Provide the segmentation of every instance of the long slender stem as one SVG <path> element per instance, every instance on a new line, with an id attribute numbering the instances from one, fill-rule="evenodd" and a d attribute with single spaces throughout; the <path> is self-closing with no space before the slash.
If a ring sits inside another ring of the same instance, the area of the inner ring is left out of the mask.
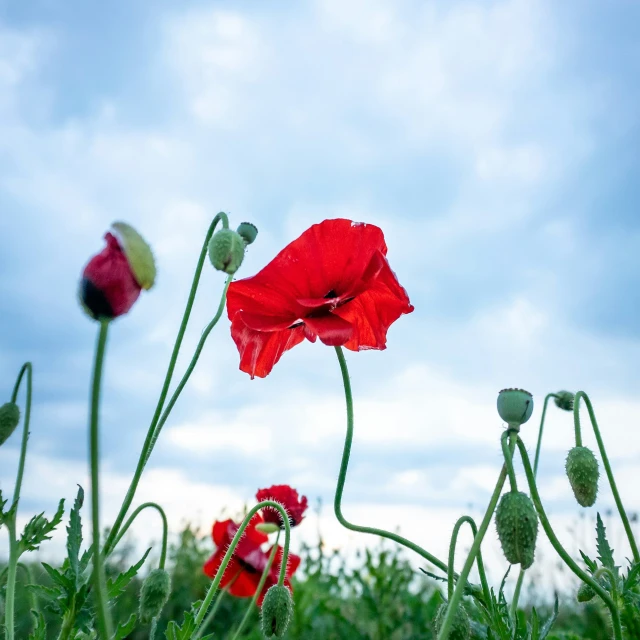
<path id="1" fill-rule="evenodd" d="M 510 431 L 505 431 L 501 438 L 501 444 L 508 476 L 510 483 L 511 492 L 517 492 L 518 490 L 516 477 L 513 462 L 513 448 L 510 444 Z"/>
<path id="2" fill-rule="evenodd" d="M 277 551 L 279 539 L 281 531 L 279 530 L 267 563 L 257 587 L 256 592 L 253 597 L 238 628 L 233 635 L 232 640 L 237 640 L 244 628 L 252 612 L 261 593 L 274 560 Z"/>
<path id="3" fill-rule="evenodd" d="M 228 586 L 221 590 L 219 595 L 216 599 L 207 615 L 204 620 L 201 627 L 203 633 L 213 621 L 218 610 L 225 596 L 228 592 L 230 585 L 226 585 Z M 232 582 L 237 579 L 237 575 L 236 577 Z M 202 634 L 199 633 L 198 637 Z M 240 575 L 238 572 L 238 576 Z"/>
<path id="4" fill-rule="evenodd" d="M 194 302 L 206 257 L 209 242 L 219 222 L 222 221 L 223 227 L 228 229 L 228 218 L 223 211 L 216 215 L 211 223 L 204 240 L 194 275 L 191 288 L 179 330 L 176 339 L 159 399 L 142 448 L 138 464 L 131 483 L 119 512 L 105 544 L 105 551 L 108 555 L 112 549 L 113 542 L 118 534 L 119 529 L 134 498 L 140 478 L 155 442 L 154 437 L 155 430 L 161 415 L 175 368 Z"/>
<path id="5" fill-rule="evenodd" d="M 157 510 L 161 518 L 163 527 L 161 553 L 159 561 L 159 568 L 164 570 L 165 566 L 167 549 L 168 527 L 167 518 L 165 512 L 161 506 L 154 502 L 147 502 L 137 507 L 132 514 L 121 528 L 119 533 L 113 544 L 113 549 L 114 549 L 126 533 L 138 515 L 146 508 L 152 508 Z"/>
<path id="6" fill-rule="evenodd" d="M 90 421 L 90 461 L 93 550 L 93 585 L 95 592 L 99 637 L 107 640 L 111 638 L 113 627 L 107 605 L 106 587 L 102 554 L 99 552 L 100 546 L 99 480 L 99 413 L 102 373 L 109 326 L 109 320 L 101 318 L 96 349 L 92 385 Z"/>
<path id="7" fill-rule="evenodd" d="M 7 577 L 7 584 L 5 598 L 5 628 L 6 640 L 14 640 L 14 628 L 15 624 L 14 620 L 15 610 L 15 590 L 17 569 L 17 565 L 19 556 L 18 551 L 18 546 L 16 538 L 15 521 L 11 519 L 6 523 L 9 531 L 9 555 Z"/>
<path id="8" fill-rule="evenodd" d="M 549 400 L 552 398 L 556 398 L 557 394 L 553 393 L 549 393 L 545 396 L 539 429 L 534 464 L 534 474 L 537 475 L 537 471 L 541 452 L 541 448 L 543 436 L 546 414 Z"/>
<path id="9" fill-rule="evenodd" d="M 516 623 L 517 608 L 523 582 L 526 570 L 521 567 L 519 573 L 514 592 L 513 598 L 511 603 L 510 612 L 512 620 Z"/>
<path id="10" fill-rule="evenodd" d="M 625 509 L 622 503 L 620 496 L 613 474 L 611 467 L 597 422 L 591 401 L 587 394 L 583 391 L 578 391 L 575 396 L 574 401 L 574 420 L 576 439 L 576 446 L 582 446 L 579 410 L 580 399 L 583 399 L 587 407 L 591 423 L 602 459 L 613 496 L 627 535 L 634 559 L 636 563 L 640 562 L 640 555 L 636 541 Z"/>
<path id="11" fill-rule="evenodd" d="M 19 464 L 13 498 L 12 509 L 16 512 L 18 504 L 24 473 L 28 440 L 32 400 L 32 390 L 33 368 L 31 363 L 28 362 L 23 365 L 16 381 L 12 395 L 11 401 L 15 403 L 23 377 L 26 373 L 27 384 L 26 395 L 25 414 L 22 437 Z"/>
<path id="12" fill-rule="evenodd" d="M 347 430 L 334 501 L 334 511 L 339 522 L 348 529 L 357 532 L 375 535 L 389 539 L 415 552 L 447 574 L 448 569 L 447 564 L 442 561 L 418 545 L 397 534 L 376 528 L 356 525 L 347 521 L 342 512 L 342 500 L 352 445 L 354 428 L 353 401 L 350 380 L 346 362 L 342 348 L 338 346 L 335 350 L 339 361 L 344 387 L 347 411 Z"/>
<path id="13" fill-rule="evenodd" d="M 245 517 L 230 544 L 224 556 L 221 564 L 199 609 L 194 622 L 194 631 L 192 635 L 192 640 L 197 640 L 201 634 L 201 625 L 213 598 L 217 590 L 238 543 L 242 536 L 252 517 L 261 509 L 268 507 L 272 507 L 280 512 L 285 528 L 285 540 L 281 565 L 279 575 L 278 585 L 282 586 L 286 577 L 286 569 L 288 560 L 290 540 L 290 526 L 289 517 L 286 511 L 280 503 L 270 500 L 266 500 L 259 503 L 252 508 Z"/>
<path id="14" fill-rule="evenodd" d="M 474 537 L 474 541 L 459 577 L 455 590 L 448 603 L 446 613 L 437 640 L 445 640 L 448 636 L 453 622 L 453 618 L 458 605 L 463 597 L 464 586 L 476 557 L 479 553 L 482 542 L 492 518 L 502 491 L 507 475 L 507 468 L 505 463 L 502 468 L 495 488 L 484 516 L 477 533 Z M 511 453 L 514 451 L 517 434 L 515 431 L 510 434 L 510 441 L 509 445 Z"/>

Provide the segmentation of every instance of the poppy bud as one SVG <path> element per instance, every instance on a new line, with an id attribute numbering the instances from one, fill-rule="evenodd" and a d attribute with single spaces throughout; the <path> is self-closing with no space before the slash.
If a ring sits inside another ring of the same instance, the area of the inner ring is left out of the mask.
<path id="1" fill-rule="evenodd" d="M 20 420 L 20 411 L 18 406 L 12 402 L 4 403 L 0 408 L 0 445 L 2 445 L 12 434 L 18 425 Z"/>
<path id="2" fill-rule="evenodd" d="M 503 495 L 496 512 L 496 524 L 498 536 L 506 559 L 512 564 L 521 564 L 523 569 L 527 569 L 533 564 L 538 527 L 538 517 L 534 506 L 531 500 L 524 492 L 509 492 Z"/>
<path id="3" fill-rule="evenodd" d="M 599 467 L 597 460 L 591 450 L 586 447 L 578 446 L 570 450 L 567 456 L 565 469 L 576 499 L 579 504 L 584 507 L 590 507 L 595 503 L 598 489 Z"/>
<path id="4" fill-rule="evenodd" d="M 269 588 L 263 601 L 262 608 L 262 631 L 266 638 L 274 637 L 283 637 L 291 620 L 293 612 L 293 601 L 289 589 L 284 586 L 280 586 L 276 584 Z"/>
<path id="5" fill-rule="evenodd" d="M 469 640 L 471 632 L 469 617 L 463 605 L 461 603 L 455 612 L 448 637 L 448 640 Z M 436 634 L 439 635 L 448 607 L 448 603 L 443 603 L 439 608 L 434 621 Z"/>
<path id="6" fill-rule="evenodd" d="M 143 624 L 148 624 L 152 619 L 157 618 L 160 614 L 169 597 L 171 590 L 171 581 L 168 572 L 163 569 L 154 569 L 147 577 L 143 583 L 140 594 L 140 604 L 139 611 L 140 619 Z"/>
<path id="7" fill-rule="evenodd" d="M 280 526 L 274 523 L 270 522 L 261 522 L 263 523 L 258 523 L 255 527 L 256 530 L 266 534 L 274 533 L 280 530 Z"/>
<path id="8" fill-rule="evenodd" d="M 136 301 L 142 289 L 149 289 L 154 284 L 156 272 L 154 259 L 150 248 L 138 233 L 130 226 L 121 222 L 116 222 L 105 236 L 107 246 L 90 260 L 84 270 L 80 286 L 79 297 L 84 310 L 94 319 L 105 318 L 112 319 L 127 313 Z"/>
<path id="9" fill-rule="evenodd" d="M 228 229 L 222 229 L 214 234 L 210 240 L 208 249 L 210 260 L 215 269 L 229 274 L 233 274 L 238 270 L 242 263 L 245 251 L 245 242 L 238 232 Z"/>
<path id="10" fill-rule="evenodd" d="M 242 237 L 246 245 L 252 244 L 255 240 L 258 234 L 258 230 L 256 226 L 248 222 L 244 222 L 239 225 L 237 229 L 237 233 Z"/>
<path id="11" fill-rule="evenodd" d="M 558 391 L 555 395 L 554 401 L 557 407 L 563 410 L 568 411 L 573 411 L 574 405 L 574 400 L 575 396 L 572 392 L 566 391 Z"/>
<path id="12" fill-rule="evenodd" d="M 519 426 L 528 421 L 531 416 L 533 409 L 533 397 L 529 392 L 519 389 L 504 389 L 499 392 L 497 403 L 497 409 L 501 419 L 511 425 Z"/>
<path id="13" fill-rule="evenodd" d="M 595 592 L 592 587 L 585 583 L 584 583 L 579 587 L 576 598 L 578 602 L 583 603 L 587 602 L 591 600 L 596 596 Z"/>

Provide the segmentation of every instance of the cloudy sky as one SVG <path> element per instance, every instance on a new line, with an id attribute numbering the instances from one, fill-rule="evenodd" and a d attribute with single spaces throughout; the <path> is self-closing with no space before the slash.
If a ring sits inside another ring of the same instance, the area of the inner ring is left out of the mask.
<path id="1" fill-rule="evenodd" d="M 229 211 L 233 225 L 249 219 L 261 229 L 238 276 L 252 275 L 312 223 L 337 216 L 377 224 L 385 230 L 391 263 L 416 309 L 392 326 L 386 352 L 348 353 L 355 395 L 356 438 L 345 498 L 345 514 L 360 523 L 399 529 L 442 557 L 455 519 L 466 511 L 480 516 L 500 468 L 501 422 L 494 409 L 498 390 L 511 385 L 530 389 L 538 404 L 522 436 L 533 449 L 544 394 L 563 388 L 591 393 L 627 506 L 640 510 L 637 478 L 640 459 L 640 336 L 639 89 L 640 53 L 636 30 L 640 9 L 634 2 L 595 3 L 516 0 L 449 2 L 373 0 L 252 3 L 119 0 L 100 6 L 75 0 L 0 1 L 0 386 L 7 399 L 22 361 L 35 363 L 35 399 L 22 518 L 74 495 L 76 482 L 87 484 L 87 399 L 96 326 L 82 314 L 75 299 L 79 274 L 112 221 L 122 218 L 137 227 L 154 247 L 159 269 L 157 287 L 111 328 L 102 410 L 104 522 L 112 520 L 127 487 L 159 393 L 204 233 L 217 210 Z M 188 520 L 207 528 L 221 510 L 239 511 L 261 486 L 287 482 L 326 505 L 319 525 L 330 544 L 351 547 L 375 542 L 340 529 L 330 511 L 345 429 L 344 402 L 336 354 L 322 345 L 306 343 L 286 354 L 267 379 L 252 381 L 238 370 L 238 357 L 225 317 L 213 334 L 159 441 L 139 492 L 139 500 L 156 499 L 166 507 L 173 530 Z M 540 478 L 541 493 L 570 550 L 586 542 L 564 530 L 578 516 L 562 466 L 573 435 L 570 415 L 550 411 Z M 224 278 L 206 268 L 178 367 L 180 376 L 217 304 Z M 10 492 L 18 459 L 18 434 L 0 449 L 0 487 Z M 140 537 L 159 537 L 153 513 L 136 527 Z M 313 541 L 317 528 L 312 516 L 296 535 Z M 609 490 L 601 489 L 600 510 L 613 505 Z M 507 566 L 495 552 L 495 577 Z M 618 534 L 620 558 L 629 551 Z"/>

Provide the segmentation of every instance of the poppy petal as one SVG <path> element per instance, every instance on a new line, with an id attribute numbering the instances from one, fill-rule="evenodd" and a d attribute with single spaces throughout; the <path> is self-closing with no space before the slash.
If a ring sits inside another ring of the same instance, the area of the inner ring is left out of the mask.
<path id="1" fill-rule="evenodd" d="M 229 529 L 230 525 L 235 525 L 232 520 L 228 519 L 227 520 L 214 522 L 212 529 L 212 537 L 215 544 L 217 547 L 227 544 L 229 544 L 235 532 L 234 530 L 229 536 Z"/>
<path id="2" fill-rule="evenodd" d="M 354 327 L 348 320 L 328 312 L 327 314 L 315 317 L 308 317 L 304 319 L 305 324 L 312 332 L 316 334 L 325 345 L 332 346 L 340 346 L 345 344 L 352 338 L 354 331 Z"/>

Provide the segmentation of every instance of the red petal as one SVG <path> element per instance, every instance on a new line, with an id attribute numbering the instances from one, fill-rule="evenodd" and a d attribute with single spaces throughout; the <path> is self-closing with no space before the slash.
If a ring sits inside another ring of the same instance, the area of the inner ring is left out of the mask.
<path id="1" fill-rule="evenodd" d="M 317 317 L 308 317 L 304 319 L 305 324 L 313 333 L 317 335 L 324 344 L 330 346 L 341 346 L 347 343 L 352 337 L 354 333 L 354 326 L 348 321 L 332 313 L 328 313 Z"/>
<path id="2" fill-rule="evenodd" d="M 301 562 L 301 558 L 293 553 L 289 553 L 286 574 L 286 578 L 291 578 L 298 568 Z M 276 571 L 276 580 L 279 575 L 280 565 L 282 561 L 283 553 L 283 547 L 278 546 L 274 559 L 272 567 L 272 571 Z M 272 546 L 265 554 L 269 556 L 273 548 Z"/>
<path id="3" fill-rule="evenodd" d="M 260 545 L 268 541 L 268 535 L 264 533 L 259 531 L 255 528 L 257 524 L 263 523 L 264 519 L 260 513 L 256 513 L 250 520 L 249 524 L 245 530 L 245 537 L 250 540 L 253 544 Z"/>
<path id="4" fill-rule="evenodd" d="M 230 526 L 234 526 L 236 524 L 231 520 L 230 519 L 223 521 L 215 521 L 212 528 L 212 537 L 215 544 L 219 547 L 223 545 L 229 544 L 236 530 L 230 530 Z"/>
<path id="5" fill-rule="evenodd" d="M 229 593 L 234 596 L 239 597 L 253 597 L 257 590 L 261 574 L 252 574 L 242 570 L 237 579 L 233 582 L 229 588 Z"/>
<path id="6" fill-rule="evenodd" d="M 269 374 L 284 352 L 292 348 L 304 340 L 304 327 L 301 325 L 295 328 L 272 332 L 263 332 L 250 329 L 243 321 L 241 313 L 237 313 L 232 322 L 231 329 L 231 334 L 240 354 L 240 369 L 254 377 L 264 377 Z"/>

